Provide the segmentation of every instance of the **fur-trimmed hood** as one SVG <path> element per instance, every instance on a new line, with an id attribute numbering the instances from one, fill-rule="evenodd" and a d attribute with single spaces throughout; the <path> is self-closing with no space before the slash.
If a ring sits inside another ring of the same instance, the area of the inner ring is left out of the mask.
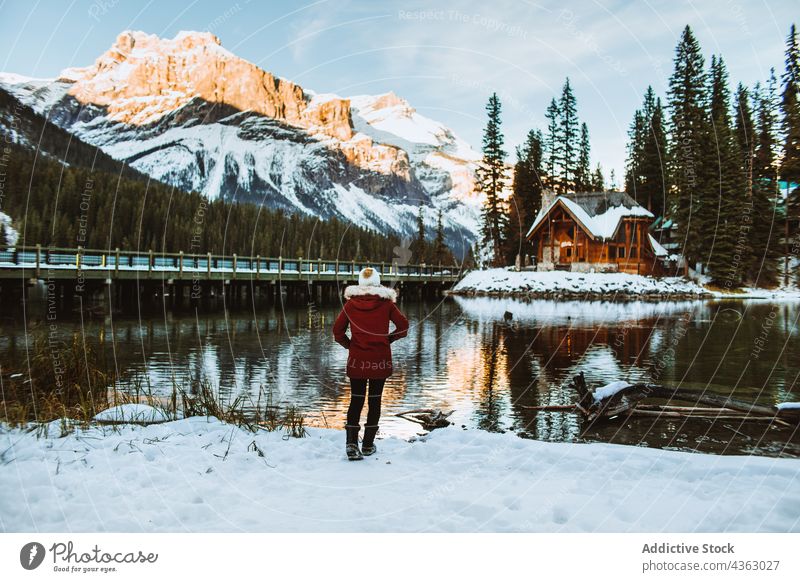
<path id="1" fill-rule="evenodd" d="M 391 288 L 379 285 L 350 285 L 345 288 L 344 293 L 344 298 L 348 300 L 354 297 L 370 295 L 375 296 L 395 302 L 397 298 L 397 294 L 395 290 Z"/>

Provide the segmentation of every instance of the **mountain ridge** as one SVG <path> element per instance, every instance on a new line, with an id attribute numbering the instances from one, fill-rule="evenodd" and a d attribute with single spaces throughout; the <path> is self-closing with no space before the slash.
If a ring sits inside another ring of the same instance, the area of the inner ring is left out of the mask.
<path id="1" fill-rule="evenodd" d="M 473 172 L 480 156 L 444 125 L 419 115 L 409 103 L 392 92 L 348 98 L 314 92 L 266 71 L 224 49 L 217 37 L 209 33 L 182 32 L 171 40 L 135 31 L 125 31 L 91 66 L 67 69 L 56 79 L 32 79 L 0 73 L 0 85 L 57 125 L 149 176 L 182 189 L 199 191 L 209 198 L 239 199 L 325 218 L 333 216 L 378 230 L 387 229 L 409 238 L 415 232 L 418 209 L 423 205 L 426 225 L 431 233 L 441 209 L 448 243 L 461 256 L 477 237 L 481 196 L 475 193 Z"/>

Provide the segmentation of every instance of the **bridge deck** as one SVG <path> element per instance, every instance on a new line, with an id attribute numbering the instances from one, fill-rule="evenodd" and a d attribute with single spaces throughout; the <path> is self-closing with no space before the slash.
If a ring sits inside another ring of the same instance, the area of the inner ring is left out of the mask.
<path id="1" fill-rule="evenodd" d="M 396 261 L 392 263 L 373 263 L 364 261 L 312 260 L 300 258 L 242 257 L 235 255 L 226 255 L 171 253 L 159 253 L 151 251 L 134 251 L 49 248 L 38 246 L 0 250 L 0 279 L 69 279 L 104 280 L 169 279 L 174 281 L 223 280 L 266 281 L 293 280 L 333 281 L 354 280 L 363 267 L 370 266 L 377 269 L 385 281 L 429 282 L 452 283 L 462 276 L 459 266 L 401 265 Z"/>

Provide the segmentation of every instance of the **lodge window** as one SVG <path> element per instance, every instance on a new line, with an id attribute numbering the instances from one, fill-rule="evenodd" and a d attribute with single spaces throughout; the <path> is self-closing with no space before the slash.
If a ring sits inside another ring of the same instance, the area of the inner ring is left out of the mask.
<path id="1" fill-rule="evenodd" d="M 617 248 L 615 247 L 609 247 L 608 249 L 608 253 L 609 259 L 616 259 L 617 257 Z"/>
<path id="2" fill-rule="evenodd" d="M 571 256 L 572 258 L 572 249 L 571 247 L 567 247 L 566 250 L 566 257 L 570 258 Z"/>
<path id="3" fill-rule="evenodd" d="M 617 254 L 618 258 L 625 258 L 625 247 L 620 247 L 618 248 L 618 252 Z"/>

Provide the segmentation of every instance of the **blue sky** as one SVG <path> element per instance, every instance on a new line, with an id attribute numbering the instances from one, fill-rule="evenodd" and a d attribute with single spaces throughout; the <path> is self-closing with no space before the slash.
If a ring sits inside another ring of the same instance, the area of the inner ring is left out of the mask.
<path id="1" fill-rule="evenodd" d="M 771 65 L 782 73 L 784 41 L 793 18 L 800 21 L 797 0 L 648 1 L 579 2 L 510 0 L 482 1 L 267 0 L 170 2 L 164 1 L 135 2 L 119 0 L 25 1 L 0 0 L 0 70 L 47 78 L 67 67 L 87 65 L 108 48 L 121 30 L 136 29 L 172 38 L 179 30 L 211 30 L 226 48 L 270 71 L 313 90 L 349 95 L 395 91 L 423 114 L 446 123 L 479 149 L 486 98 L 497 90 L 504 107 L 504 128 L 510 153 L 531 127 L 544 128 L 544 108 L 569 75 L 578 99 L 579 116 L 588 123 L 592 137 L 593 159 L 622 174 L 627 127 L 648 83 L 662 96 L 665 91 L 675 44 L 683 25 L 692 25 L 708 58 L 713 52 L 725 56 L 733 84 L 740 81 L 749 85 L 768 76 Z"/>

